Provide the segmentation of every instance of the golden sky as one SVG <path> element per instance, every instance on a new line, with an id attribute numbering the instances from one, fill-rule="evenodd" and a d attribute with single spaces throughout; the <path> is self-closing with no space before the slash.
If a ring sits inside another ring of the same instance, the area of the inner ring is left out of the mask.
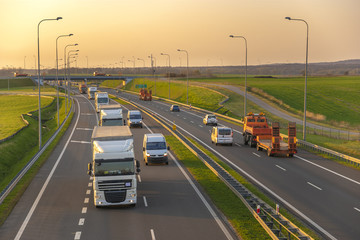
<path id="1" fill-rule="evenodd" d="M 86 67 L 88 57 L 89 67 L 119 65 L 122 59 L 128 67 L 134 65 L 127 60 L 140 58 L 146 60 L 146 66 L 150 65 L 149 55 L 153 54 L 156 58 L 158 66 L 166 65 L 166 57 L 160 55 L 161 52 L 170 54 L 172 66 L 186 65 L 186 55 L 175 50 L 179 48 L 189 51 L 189 66 L 240 65 L 244 64 L 244 40 L 228 38 L 229 34 L 245 36 L 248 42 L 248 65 L 259 64 L 305 62 L 306 25 L 301 22 L 284 20 L 286 16 L 305 19 L 309 25 L 309 62 L 317 62 L 334 61 L 360 58 L 360 0 L 354 0 L 0 0 L 0 67 L 24 67 L 24 59 L 27 68 L 34 68 L 37 51 L 37 25 L 42 19 L 62 16 L 63 20 L 42 22 L 40 26 L 40 37 L 41 65 L 48 67 L 55 67 L 55 40 L 60 35 L 71 33 L 75 36 L 59 39 L 59 59 L 63 58 L 65 45 L 79 43 L 78 67 Z M 142 60 L 136 60 L 136 66 L 143 66 Z"/>

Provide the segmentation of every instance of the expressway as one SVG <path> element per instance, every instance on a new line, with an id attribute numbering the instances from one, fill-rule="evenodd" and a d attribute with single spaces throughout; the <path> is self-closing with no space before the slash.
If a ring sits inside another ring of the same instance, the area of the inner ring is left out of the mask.
<path id="1" fill-rule="evenodd" d="M 87 163 L 91 161 L 92 154 L 90 141 L 93 128 L 98 121 L 93 102 L 82 95 L 77 94 L 74 98 L 75 113 L 71 125 L 47 161 L 40 170 L 15 207 L 10 215 L 0 229 L 0 239 L 104 239 L 215 239 L 238 239 L 228 223 L 211 203 L 198 187 L 186 169 L 170 154 L 169 165 L 157 165 L 147 166 L 141 161 L 141 171 L 138 177 L 138 195 L 136 208 L 124 207 L 95 208 L 93 201 L 91 177 L 87 175 Z M 144 120 L 145 128 L 131 128 L 134 136 L 135 158 L 142 161 L 142 144 L 143 134 L 151 132 L 165 132 L 153 119 L 145 115 Z M 125 117 L 128 105 L 122 110 Z"/>
<path id="2" fill-rule="evenodd" d="M 147 108 L 170 122 L 175 122 L 178 128 L 212 151 L 223 160 L 269 195 L 282 207 L 286 208 L 310 225 L 325 238 L 332 239 L 357 239 L 360 235 L 360 229 L 357 225 L 360 221 L 360 176 L 359 171 L 336 163 L 302 150 L 292 158 L 278 157 L 268 157 L 265 152 L 257 152 L 255 148 L 244 146 L 240 127 L 224 121 L 219 122 L 235 129 L 234 140 L 235 146 L 216 146 L 211 144 L 210 135 L 211 127 L 203 125 L 202 118 L 206 114 L 183 108 L 178 112 L 169 112 L 170 105 L 161 101 L 142 102 L 136 96 L 123 92 L 118 93 L 109 89 L 105 91 L 137 103 Z"/>

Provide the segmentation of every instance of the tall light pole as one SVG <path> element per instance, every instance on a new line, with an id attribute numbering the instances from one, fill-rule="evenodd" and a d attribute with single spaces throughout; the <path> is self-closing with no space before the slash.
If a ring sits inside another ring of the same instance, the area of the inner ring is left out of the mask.
<path id="1" fill-rule="evenodd" d="M 177 51 L 181 52 L 185 52 L 187 56 L 187 105 L 189 104 L 188 101 L 188 95 L 189 89 L 188 91 L 189 85 L 189 69 L 188 71 L 189 65 L 189 61 L 188 52 L 185 50 L 177 49 Z"/>
<path id="2" fill-rule="evenodd" d="M 57 95 L 57 119 L 58 117 L 57 122 L 57 127 L 59 128 L 60 123 L 59 116 L 59 90 L 58 73 L 58 39 L 62 37 L 68 37 L 73 36 L 73 34 L 69 34 L 67 35 L 61 35 L 56 38 L 56 79 Z"/>
<path id="3" fill-rule="evenodd" d="M 78 46 L 77 42 L 76 44 L 69 44 L 65 46 L 64 51 L 64 82 L 66 82 L 66 51 L 67 47 Z M 65 115 L 67 112 L 67 103 L 66 94 L 67 96 L 66 91 L 66 86 L 64 87 L 65 93 Z"/>
<path id="4" fill-rule="evenodd" d="M 235 38 L 241 38 L 245 40 L 245 87 L 244 92 L 245 90 L 244 99 L 244 117 L 246 116 L 247 112 L 246 107 L 247 109 L 247 42 L 246 38 L 242 36 L 237 36 L 231 35 L 228 37 Z"/>
<path id="5" fill-rule="evenodd" d="M 39 107 L 38 105 L 39 110 L 38 114 L 39 122 L 39 149 L 41 149 L 42 142 L 41 127 L 41 100 L 40 95 L 41 97 L 40 82 L 40 41 L 39 36 L 40 24 L 45 21 L 59 20 L 63 18 L 62 17 L 58 17 L 54 19 L 44 19 L 39 22 L 37 28 L 37 39 L 38 57 L 38 91 L 39 95 L 38 97 Z"/>
<path id="6" fill-rule="evenodd" d="M 161 53 L 161 55 L 165 55 L 168 56 L 169 62 L 168 78 L 169 85 L 168 83 L 169 86 L 169 90 L 168 97 L 170 100 L 170 70 L 171 66 L 170 61 L 170 55 L 169 54 Z"/>
<path id="7" fill-rule="evenodd" d="M 155 75 L 156 62 L 156 58 L 151 54 L 152 55 L 148 56 L 151 60 L 151 64 L 153 79 L 155 79 L 155 89 L 154 94 L 156 97 L 156 79 L 154 75 Z M 153 59 L 155 60 L 155 65 L 153 60 Z"/>
<path id="8" fill-rule="evenodd" d="M 68 72 L 68 76 L 67 80 L 68 79 L 67 83 L 69 84 L 67 84 L 68 92 L 67 90 L 68 94 L 68 100 L 69 112 L 70 110 L 70 94 L 71 86 L 70 88 L 71 83 L 70 80 L 71 82 L 70 76 L 70 72 L 69 57 L 72 56 L 78 55 L 78 53 L 72 54 L 69 53 L 77 52 L 80 50 L 70 50 L 68 53 L 68 60 L 67 58 L 68 65 L 68 69 L 67 74 Z"/>
<path id="9" fill-rule="evenodd" d="M 145 60 L 140 58 L 137 58 L 137 60 L 143 61 L 143 68 L 145 68 Z M 145 81 L 144 83 L 145 80 L 143 80 L 143 85 L 145 85 Z M 139 68 L 139 70 L 140 70 L 140 69 Z M 144 79 L 144 78 L 143 77 L 143 79 Z"/>
<path id="10" fill-rule="evenodd" d="M 307 100 L 307 77 L 308 59 L 308 42 L 309 28 L 308 24 L 305 20 L 301 19 L 294 19 L 290 17 L 286 17 L 284 18 L 290 21 L 290 20 L 297 21 L 301 21 L 305 23 L 306 25 L 307 30 L 306 45 L 306 56 L 305 73 L 305 79 L 304 96 L 304 108 L 303 125 L 303 140 L 306 141 L 306 118 Z"/>
<path id="11" fill-rule="evenodd" d="M 26 56 L 24 56 L 24 72 L 26 68 Z"/>

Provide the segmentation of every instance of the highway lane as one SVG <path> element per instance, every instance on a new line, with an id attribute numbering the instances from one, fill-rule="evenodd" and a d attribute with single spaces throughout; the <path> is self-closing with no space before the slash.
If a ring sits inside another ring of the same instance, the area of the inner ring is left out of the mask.
<path id="1" fill-rule="evenodd" d="M 293 158 L 269 157 L 263 152 L 257 152 L 256 149 L 243 145 L 242 136 L 238 133 L 234 135 L 235 139 L 236 145 L 232 147 L 224 146 L 211 146 L 210 135 L 209 131 L 211 127 L 202 125 L 201 119 L 204 114 L 200 114 L 192 111 L 184 110 L 179 113 L 175 113 L 169 112 L 169 105 L 158 101 L 146 102 L 138 101 L 136 96 L 130 96 L 124 93 L 120 93 L 136 102 L 138 102 L 164 116 L 171 122 L 175 121 L 177 127 L 186 129 L 188 133 L 199 139 L 217 154 L 228 160 L 233 164 L 233 168 L 247 173 L 253 177 L 253 182 L 270 192 L 277 201 L 281 198 L 282 206 L 285 206 L 285 200 L 288 204 L 287 208 L 295 208 L 299 211 L 296 215 L 303 214 L 308 217 L 331 235 L 339 239 L 356 239 L 360 232 L 355 223 L 360 221 L 359 207 L 360 197 L 360 176 L 358 171 L 314 155 L 302 150 Z M 231 126 L 236 129 L 240 132 L 239 126 Z M 222 123 L 226 125 L 232 125 L 226 122 Z"/>
<path id="2" fill-rule="evenodd" d="M 91 179 L 86 173 L 87 164 L 91 159 L 91 150 L 90 139 L 93 126 L 97 123 L 93 108 L 87 99 L 81 96 L 76 96 L 81 112 L 77 109 L 74 119 L 69 129 L 74 129 L 73 135 L 68 131 L 49 159 L 44 165 L 0 230 L 0 239 L 38 239 L 42 238 L 51 239 L 185 239 L 236 239 L 227 224 L 223 222 L 217 211 L 212 207 L 205 206 L 206 198 L 202 194 L 195 191 L 196 183 L 192 185 L 185 176 L 187 172 L 179 167 L 175 160 L 170 159 L 169 165 L 156 166 L 148 166 L 141 164 L 138 192 L 138 205 L 134 208 L 95 208 L 93 204 Z M 132 129 L 135 142 L 135 157 L 141 161 L 141 146 L 143 134 L 150 131 L 145 128 Z M 144 115 L 144 121 L 152 131 L 161 131 L 158 125 Z M 38 194 L 52 169 L 54 169 L 53 174 L 40 198 Z M 34 204 L 38 196 L 38 205 Z M 59 164 L 54 168 L 55 161 Z"/>

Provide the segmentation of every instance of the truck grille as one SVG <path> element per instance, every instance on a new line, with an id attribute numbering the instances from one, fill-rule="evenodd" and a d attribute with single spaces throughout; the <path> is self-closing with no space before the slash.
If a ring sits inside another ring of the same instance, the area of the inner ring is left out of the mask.
<path id="1" fill-rule="evenodd" d="M 109 180 L 107 181 L 99 181 L 98 184 L 98 189 L 101 191 L 109 191 L 120 190 L 132 187 L 132 180 Z"/>
<path id="2" fill-rule="evenodd" d="M 105 200 L 109 203 L 116 203 L 123 202 L 126 198 L 126 191 L 128 190 L 120 190 L 118 191 L 105 191 Z"/>

